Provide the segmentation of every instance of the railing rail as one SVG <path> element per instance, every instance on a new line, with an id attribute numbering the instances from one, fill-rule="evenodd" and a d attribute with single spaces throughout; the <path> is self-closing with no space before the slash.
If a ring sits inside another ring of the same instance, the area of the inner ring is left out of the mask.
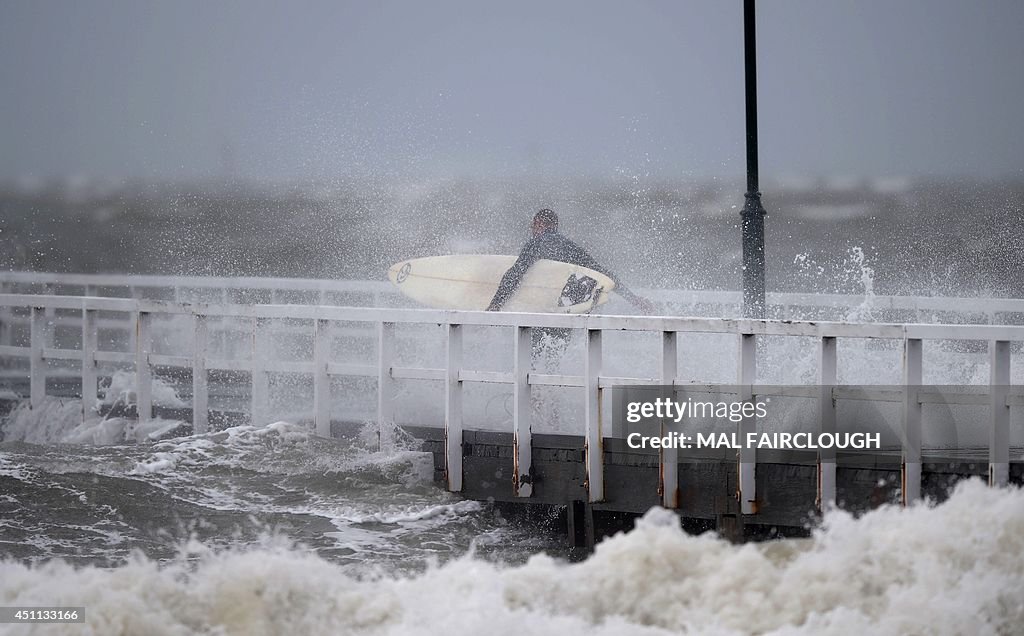
<path id="1" fill-rule="evenodd" d="M 385 298 L 393 302 L 402 302 L 402 297 L 388 281 L 249 277 L 166 276 L 111 274 L 69 274 L 38 272 L 0 272 L 0 292 L 12 293 L 16 286 L 29 288 L 28 293 L 52 293 L 53 287 L 76 288 L 86 296 L 96 296 L 105 289 L 122 288 L 134 299 L 142 296 L 141 290 L 164 290 L 174 300 L 185 300 L 183 292 L 187 290 L 222 291 L 220 300 L 226 304 L 233 301 L 229 292 L 261 290 L 271 292 L 306 292 L 323 305 L 329 294 L 362 294 L 370 298 L 375 307 Z M 1010 298 L 901 295 L 874 295 L 768 292 L 766 304 L 780 309 L 797 307 L 851 309 L 867 304 L 872 311 L 941 312 L 970 315 L 1024 314 L 1024 299 Z M 743 300 L 740 291 L 714 290 L 638 289 L 663 305 L 708 305 L 738 307 Z"/>
<path id="2" fill-rule="evenodd" d="M 921 498 L 921 405 L 934 401 L 990 406 L 989 483 L 1006 485 L 1009 474 L 1009 408 L 1024 406 L 1024 394 L 1010 385 L 1011 343 L 1024 342 L 1024 327 L 999 325 L 841 323 L 655 316 L 577 315 L 293 305 L 227 305 L 112 298 L 0 293 L 0 308 L 29 312 L 30 336 L 28 346 L 0 345 L 0 357 L 29 359 L 30 403 L 35 408 L 45 400 L 48 361 L 77 361 L 81 364 L 83 417 L 96 400 L 98 362 L 133 363 L 138 377 L 137 400 L 139 418 L 152 417 L 151 374 L 154 366 L 191 368 L 193 385 L 193 430 L 207 432 L 208 372 L 217 368 L 251 373 L 251 419 L 260 425 L 267 414 L 269 373 L 276 371 L 312 374 L 314 387 L 313 410 L 317 434 L 331 435 L 330 380 L 338 375 L 377 378 L 377 421 L 382 431 L 394 424 L 394 379 L 443 380 L 445 387 L 446 478 L 449 490 L 462 490 L 463 389 L 466 382 L 502 383 L 513 386 L 514 492 L 521 497 L 531 497 L 532 430 L 529 419 L 531 386 L 581 387 L 585 393 L 584 434 L 587 496 L 591 502 L 604 500 L 602 389 L 627 384 L 662 384 L 694 389 L 676 378 L 679 333 L 724 334 L 738 338 L 737 380 L 743 400 L 752 397 L 757 380 L 757 344 L 763 335 L 818 338 L 820 387 L 790 388 L 779 394 L 819 398 L 822 431 L 835 430 L 835 399 L 867 399 L 903 403 L 902 430 L 903 437 L 902 494 L 905 504 Z M 937 394 L 922 390 L 924 341 L 950 339 L 988 342 L 991 382 L 985 394 Z M 903 343 L 903 386 L 887 390 L 864 391 L 835 385 L 838 354 L 837 339 L 879 339 Z M 615 377 L 603 374 L 603 337 L 606 330 L 658 333 L 663 343 L 659 378 Z M 571 328 L 586 333 L 583 375 L 556 375 L 530 371 L 530 333 L 535 328 Z M 511 372 L 482 371 L 464 368 L 463 329 L 467 326 L 512 327 L 514 359 Z M 443 326 L 445 333 L 445 367 L 395 367 L 395 327 L 399 324 Z M 330 360 L 332 322 L 365 323 L 375 330 L 378 345 L 375 365 Z M 271 361 L 268 352 L 268 324 L 275 320 L 312 321 L 313 353 L 311 360 Z M 210 319 L 243 319 L 249 321 L 254 352 L 250 359 L 213 359 L 207 346 Z M 168 317 L 190 317 L 194 334 L 192 350 L 180 355 L 156 354 L 152 347 L 153 320 Z M 136 335 L 130 352 L 100 351 L 96 335 L 99 312 L 126 312 L 133 317 Z M 737 494 L 743 514 L 756 514 L 756 452 L 747 449 L 739 457 Z M 82 312 L 81 349 L 59 349 L 52 343 L 52 320 L 57 312 Z M 823 507 L 835 502 L 835 458 L 824 453 L 818 460 L 818 505 Z M 671 508 L 678 500 L 675 452 L 663 452 L 660 460 L 662 502 Z M 752 419 L 739 423 L 740 433 L 752 430 Z"/>

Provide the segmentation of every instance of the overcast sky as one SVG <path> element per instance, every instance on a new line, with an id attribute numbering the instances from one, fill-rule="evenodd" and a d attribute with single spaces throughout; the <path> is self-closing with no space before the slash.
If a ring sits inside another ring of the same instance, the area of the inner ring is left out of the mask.
<path id="1" fill-rule="evenodd" d="M 229 169 L 250 178 L 321 179 L 347 175 L 503 175 L 535 171 L 555 174 L 683 177 L 734 176 L 743 173 L 742 1 L 734 0 L 639 2 L 550 1 L 256 2 L 0 0 L 0 177 L 78 175 L 172 179 L 218 176 Z M 862 175 L 956 175 L 1024 175 L 1024 2 L 1018 0 L 941 0 L 855 1 L 770 0 L 758 4 L 761 168 L 765 176 Z"/>

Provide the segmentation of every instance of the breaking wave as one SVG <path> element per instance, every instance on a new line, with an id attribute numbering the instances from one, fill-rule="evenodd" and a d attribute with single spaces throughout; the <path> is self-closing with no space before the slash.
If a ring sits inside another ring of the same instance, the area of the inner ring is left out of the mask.
<path id="1" fill-rule="evenodd" d="M 521 566 L 496 565 L 471 554 L 412 576 L 356 576 L 300 546 L 267 537 L 260 545 L 218 551 L 192 541 L 175 558 L 164 564 L 139 556 L 118 568 L 76 567 L 58 559 L 36 566 L 7 561 L 0 565 L 0 597 L 5 605 L 84 605 L 88 623 L 39 629 L 38 633 L 171 634 L 556 634 L 907 634 L 1020 634 L 1024 623 L 1024 492 L 1018 489 L 995 490 L 975 481 L 962 483 L 944 504 L 909 508 L 883 507 L 856 518 L 840 511 L 830 513 L 811 539 L 735 546 L 712 535 L 690 536 L 681 531 L 674 515 L 658 508 L 648 512 L 633 531 L 605 540 L 588 560 L 574 565 L 538 554 Z"/>

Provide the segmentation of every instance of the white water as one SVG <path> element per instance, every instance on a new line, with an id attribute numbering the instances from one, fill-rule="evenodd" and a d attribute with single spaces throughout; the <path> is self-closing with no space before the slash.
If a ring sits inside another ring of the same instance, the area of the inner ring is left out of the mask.
<path id="1" fill-rule="evenodd" d="M 125 404 L 136 404 L 137 377 L 135 372 L 117 370 L 111 376 L 109 384 L 100 388 L 99 392 L 101 396 L 100 404 L 112 405 L 119 401 Z M 153 405 L 180 408 L 188 407 L 189 404 L 181 399 L 170 385 L 158 378 L 154 378 L 151 385 L 151 399 Z"/>
<path id="2" fill-rule="evenodd" d="M 417 634 L 616 634 L 1019 634 L 1024 628 L 1024 491 L 992 490 L 975 481 L 960 485 L 947 502 L 938 507 L 882 508 L 855 519 L 840 511 L 829 514 L 823 527 L 809 540 L 733 546 L 711 535 L 687 536 L 678 527 L 674 515 L 658 509 L 649 512 L 634 531 L 605 540 L 589 560 L 573 565 L 536 555 L 520 567 L 500 566 L 467 556 L 413 577 L 380 576 L 360 579 L 300 548 L 269 539 L 257 548 L 216 552 L 191 543 L 174 562 L 162 565 L 141 557 L 117 569 L 75 568 L 57 560 L 37 567 L 10 562 L 0 564 L 0 600 L 6 605 L 62 605 L 87 607 L 88 624 L 37 628 L 36 633 L 87 634 Z M 26 629 L 7 625 L 2 633 L 28 633 Z"/>
<path id="3" fill-rule="evenodd" d="M 32 408 L 27 401 L 20 402 L 3 422 L 2 431 L 4 441 L 18 441 L 36 444 L 63 444 L 113 445 L 127 442 L 148 442 L 153 441 L 182 426 L 183 422 L 156 418 L 139 422 L 133 418 L 107 417 L 91 414 L 83 418 L 81 400 L 72 398 L 61 398 L 47 397 L 39 406 Z"/>
<path id="4" fill-rule="evenodd" d="M 56 555 L 121 563 L 134 545 L 152 549 L 151 517 L 158 516 L 172 533 L 156 539 L 161 554 L 173 549 L 176 531 L 188 536 L 190 526 L 210 515 L 226 530 L 206 530 L 218 538 L 210 547 L 252 545 L 252 535 L 267 527 L 288 526 L 296 540 L 307 541 L 336 561 L 345 561 L 351 571 L 376 567 L 386 560 L 390 569 L 422 568 L 426 558 L 463 553 L 474 536 L 481 544 L 517 546 L 525 537 L 512 539 L 480 503 L 461 500 L 433 485 L 433 456 L 418 450 L 418 442 L 397 432 L 388 436 L 386 452 L 376 451 L 376 425 L 368 440 L 328 440 L 315 436 L 309 423 L 275 422 L 261 427 L 245 425 L 207 434 L 156 440 L 140 432 L 159 421 L 142 423 L 132 444 L 124 445 L 122 420 L 93 418 L 82 428 L 79 401 L 48 398 L 37 409 L 18 408 L 3 428 L 9 445 L 0 450 L 0 475 L 16 479 L 7 532 L 0 520 L 0 547 L 34 562 Z M 99 541 L 93 524 L 106 524 L 104 533 L 117 532 L 123 540 L 116 545 Z M 118 495 L 119 491 L 161 501 L 157 509 Z M 58 495 L 83 503 L 81 509 L 61 511 Z M 29 506 L 55 506 L 51 514 L 30 513 Z M 106 430 L 104 438 L 80 436 L 82 430 Z M 69 535 L 69 528 L 91 528 Z M 36 549 L 18 548 L 20 542 Z"/>
<path id="5" fill-rule="evenodd" d="M 110 445 L 126 442 L 147 442 L 156 440 L 180 427 L 184 422 L 156 418 L 140 421 L 130 418 L 101 416 L 97 413 L 85 413 L 81 399 L 46 397 L 41 404 L 33 408 L 27 400 L 19 403 L 3 421 L 0 439 L 38 444 L 68 443 L 72 444 Z M 99 388 L 100 405 L 125 407 L 136 404 L 137 375 L 133 372 L 115 371 L 105 386 Z M 179 397 L 172 386 L 157 377 L 152 380 L 152 401 L 153 405 L 180 408 L 190 406 Z"/>

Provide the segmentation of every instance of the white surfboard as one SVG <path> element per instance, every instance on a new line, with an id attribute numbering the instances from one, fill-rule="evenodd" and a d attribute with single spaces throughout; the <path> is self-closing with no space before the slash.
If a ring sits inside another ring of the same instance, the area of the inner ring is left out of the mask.
<path id="1" fill-rule="evenodd" d="M 388 277 L 404 295 L 429 307 L 443 309 L 486 310 L 502 277 L 515 261 L 517 257 L 505 255 L 451 255 L 419 258 L 399 262 L 388 269 Z M 545 259 L 538 261 L 531 266 L 513 296 L 504 304 L 504 311 L 561 313 L 584 313 L 605 302 L 615 284 L 607 275 L 585 267 Z"/>

